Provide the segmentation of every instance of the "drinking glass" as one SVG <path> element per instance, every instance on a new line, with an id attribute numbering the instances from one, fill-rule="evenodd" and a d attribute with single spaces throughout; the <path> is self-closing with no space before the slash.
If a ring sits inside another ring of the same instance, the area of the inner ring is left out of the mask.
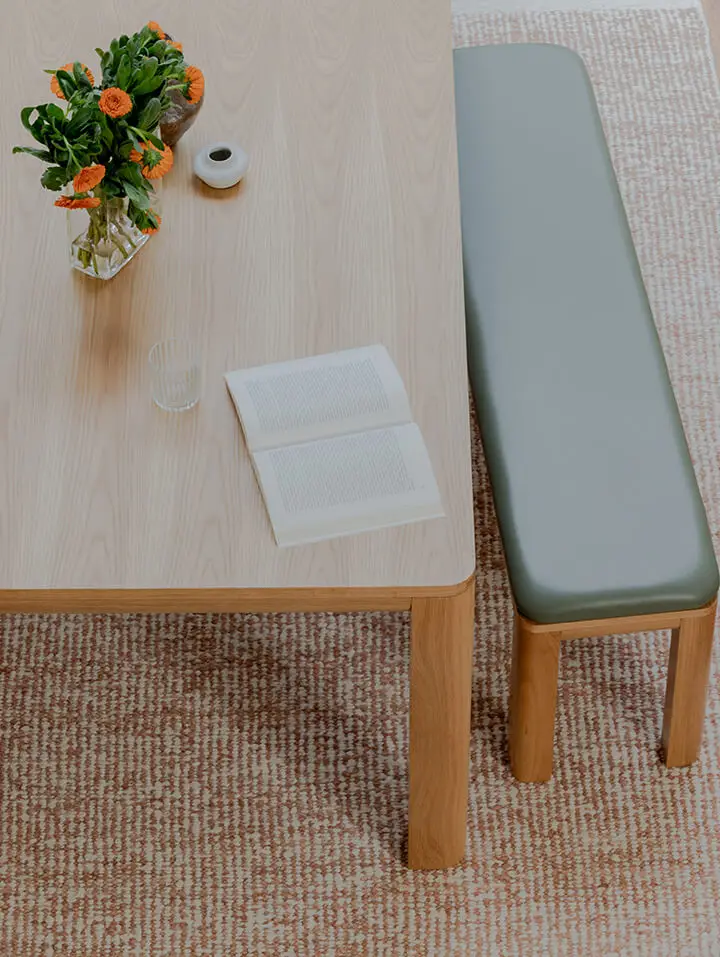
<path id="1" fill-rule="evenodd" d="M 200 368 L 196 349 L 191 342 L 175 338 L 157 342 L 149 352 L 149 361 L 152 377 L 152 395 L 154 403 L 163 410 L 176 412 L 188 410 L 196 405 L 200 397 Z"/>

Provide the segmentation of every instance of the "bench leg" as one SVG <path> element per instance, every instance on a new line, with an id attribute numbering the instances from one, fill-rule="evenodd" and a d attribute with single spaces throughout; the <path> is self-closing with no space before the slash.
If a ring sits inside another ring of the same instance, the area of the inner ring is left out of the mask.
<path id="1" fill-rule="evenodd" d="M 523 782 L 540 782 L 549 780 L 552 774 L 554 730 L 561 636 L 559 632 L 533 633 L 526 628 L 520 616 L 516 615 L 513 647 L 510 694 L 509 743 L 511 770 L 516 779 Z"/>
<path id="2" fill-rule="evenodd" d="M 447 868 L 461 863 L 465 855 L 468 791 L 474 613 L 474 582 L 470 582 L 464 592 L 449 598 L 414 600 L 412 604 L 412 627 L 410 683 L 410 734 L 408 863 L 411 868 L 422 869 Z"/>
<path id="3" fill-rule="evenodd" d="M 714 602 L 703 616 L 684 619 L 679 628 L 673 629 L 670 654 L 662 737 L 666 766 L 671 767 L 690 765 L 696 760 L 701 742 L 712 649 L 716 607 Z"/>

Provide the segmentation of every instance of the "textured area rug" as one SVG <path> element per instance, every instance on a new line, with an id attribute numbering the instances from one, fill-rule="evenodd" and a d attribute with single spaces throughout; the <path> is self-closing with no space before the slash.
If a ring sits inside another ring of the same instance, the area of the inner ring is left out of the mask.
<path id="1" fill-rule="evenodd" d="M 302 616 L 7 617 L 0 620 L 0 949 L 1 957 L 107 957 L 424 955 L 713 957 L 720 953 L 720 660 L 716 659 L 702 756 L 693 769 L 665 771 L 657 758 L 668 647 L 667 635 L 577 641 L 565 647 L 561 668 L 556 774 L 547 786 L 519 786 L 511 778 L 504 756 L 511 608 L 481 454 L 476 443 L 475 466 L 479 572 L 468 855 L 466 864 L 452 872 L 408 873 L 403 864 L 407 782 L 408 620 L 404 615 Z M 459 16 L 454 30 L 457 45 L 526 40 L 564 43 L 584 55 L 592 76 L 713 530 L 720 530 L 720 249 L 717 202 L 720 179 L 720 99 L 699 11 L 667 9 Z"/>

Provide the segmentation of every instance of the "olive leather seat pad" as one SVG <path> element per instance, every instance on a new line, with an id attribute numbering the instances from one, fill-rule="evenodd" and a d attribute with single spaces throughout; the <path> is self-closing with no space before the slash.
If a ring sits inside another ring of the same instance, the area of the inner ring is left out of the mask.
<path id="1" fill-rule="evenodd" d="M 718 573 L 705 513 L 588 75 L 579 56 L 560 46 L 516 44 L 463 49 L 454 53 L 469 369 L 513 593 L 520 613 L 538 622 L 560 622 L 690 609 L 711 601 L 718 589 Z"/>

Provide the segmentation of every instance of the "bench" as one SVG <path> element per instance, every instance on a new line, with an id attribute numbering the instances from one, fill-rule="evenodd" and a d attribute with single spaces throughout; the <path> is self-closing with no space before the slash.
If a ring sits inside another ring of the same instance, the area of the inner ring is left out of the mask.
<path id="1" fill-rule="evenodd" d="M 516 610 L 510 697 L 509 743 L 512 772 L 521 781 L 542 781 L 551 777 L 559 654 L 562 639 L 672 628 L 672 637 L 662 739 L 667 766 L 692 764 L 700 746 L 713 637 L 718 571 L 707 521 L 589 79 L 579 56 L 559 46 L 520 44 L 463 49 L 454 53 L 469 371 Z"/>

